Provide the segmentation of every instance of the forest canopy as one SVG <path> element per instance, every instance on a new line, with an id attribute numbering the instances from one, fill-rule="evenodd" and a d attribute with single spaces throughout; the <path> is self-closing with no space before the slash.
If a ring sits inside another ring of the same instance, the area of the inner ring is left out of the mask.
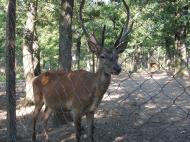
<path id="1" fill-rule="evenodd" d="M 127 0 L 126 2 L 129 4 L 131 12 L 131 17 L 135 22 L 129 38 L 129 44 L 127 50 L 122 55 L 120 60 L 125 70 L 135 72 L 143 69 L 147 70 L 149 62 L 156 62 L 162 65 L 162 70 L 169 70 L 173 71 L 180 70 L 179 68 L 184 66 L 189 68 L 190 26 L 189 22 L 190 18 L 189 9 L 189 4 L 188 0 L 183 0 L 179 1 L 175 0 L 171 1 L 169 0 L 165 1 L 147 0 Z M 43 0 L 37 1 L 37 8 L 36 23 L 35 27 L 37 40 L 40 53 L 40 66 L 42 71 L 60 68 L 59 51 L 59 29 L 60 7 L 60 2 L 56 0 L 51 0 L 45 1 Z M 126 14 L 121 0 L 99 1 L 92 0 L 85 3 L 84 14 L 85 24 L 91 33 L 93 33 L 100 39 L 103 26 L 106 25 L 106 31 L 105 46 L 108 48 L 113 45 L 125 21 Z M 79 23 L 79 9 L 80 1 L 74 1 L 73 13 L 72 32 L 72 70 L 81 69 L 93 70 L 93 55 L 89 52 L 86 41 Z M 29 9 L 29 5 L 30 1 L 17 0 L 16 35 L 16 62 L 17 78 L 23 79 L 23 55 L 22 51 L 23 47 L 26 23 L 28 17 L 27 16 Z M 5 36 L 7 4 L 7 0 L 0 0 L 0 67 L 2 73 L 5 66 L 4 50 L 5 46 Z M 0 80 L 5 79 L 1 75 Z M 181 50 L 181 48 L 185 48 L 185 50 Z"/>

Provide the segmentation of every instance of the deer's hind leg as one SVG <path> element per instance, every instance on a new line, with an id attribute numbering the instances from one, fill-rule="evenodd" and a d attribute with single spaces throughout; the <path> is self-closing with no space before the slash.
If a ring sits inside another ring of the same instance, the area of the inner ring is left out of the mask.
<path id="1" fill-rule="evenodd" d="M 52 112 L 52 109 L 48 107 L 46 107 L 44 111 L 44 116 L 43 121 L 44 119 L 44 131 L 45 141 L 47 142 L 49 138 L 48 137 L 48 131 L 47 126 L 48 120 Z"/>
<path id="2" fill-rule="evenodd" d="M 37 103 L 36 102 L 34 111 L 33 116 L 33 130 L 32 141 L 35 142 L 36 140 L 36 123 L 40 112 L 42 107 L 44 104 L 43 102 L 38 102 L 40 103 Z"/>

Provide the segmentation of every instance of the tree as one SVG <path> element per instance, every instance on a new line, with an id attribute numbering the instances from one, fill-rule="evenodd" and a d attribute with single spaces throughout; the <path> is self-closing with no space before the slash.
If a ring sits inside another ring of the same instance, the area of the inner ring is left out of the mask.
<path id="1" fill-rule="evenodd" d="M 7 138 L 8 142 L 16 142 L 16 136 L 17 132 L 16 125 L 16 99 L 15 82 L 16 78 L 15 80 L 15 40 L 16 16 L 16 0 L 9 0 L 7 17 L 6 26 L 6 94 L 8 98 L 7 105 Z"/>
<path id="2" fill-rule="evenodd" d="M 29 103 L 33 103 L 33 97 L 32 82 L 33 77 L 34 79 L 35 73 L 35 69 L 38 75 L 40 73 L 39 60 L 39 54 L 37 41 L 36 30 L 36 24 L 37 10 L 38 0 L 32 0 L 28 2 L 28 6 L 27 19 L 25 27 L 24 41 L 23 50 L 23 59 L 24 73 L 26 85 L 25 91 L 26 91 L 25 103 L 27 104 Z M 37 54 L 38 58 L 36 56 Z M 38 67 L 38 69 L 35 68 Z"/>
<path id="3" fill-rule="evenodd" d="M 76 63 L 78 71 L 80 68 L 80 59 L 81 45 L 81 36 L 79 35 L 76 40 L 76 61 L 78 63 Z"/>
<path id="4" fill-rule="evenodd" d="M 178 23 L 177 27 L 176 25 L 175 38 L 175 45 L 177 52 L 176 64 L 176 68 L 175 72 L 184 75 L 188 75 L 189 77 L 189 73 L 187 69 L 187 48 L 186 44 L 187 32 L 187 21 L 183 19 L 182 18 L 188 15 L 188 7 L 186 4 L 186 6 L 178 8 L 175 14 L 176 14 L 176 23 Z"/>
<path id="5" fill-rule="evenodd" d="M 72 42 L 72 20 L 73 14 L 74 0 L 61 0 L 61 8 L 60 12 L 59 27 L 59 48 L 60 60 L 61 66 L 62 66 L 64 70 L 69 71 L 71 70 L 71 66 L 72 58 L 71 54 Z"/>

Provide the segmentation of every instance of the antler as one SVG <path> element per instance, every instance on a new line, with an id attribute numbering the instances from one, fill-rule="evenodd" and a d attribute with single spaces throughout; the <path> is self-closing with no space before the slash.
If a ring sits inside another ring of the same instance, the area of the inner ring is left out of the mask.
<path id="1" fill-rule="evenodd" d="M 79 14 L 80 24 L 85 35 L 87 39 L 89 47 L 92 52 L 97 54 L 98 55 L 100 51 L 101 50 L 100 45 L 95 36 L 96 35 L 91 34 L 93 35 L 89 35 L 88 31 L 87 30 L 84 25 L 82 14 L 82 11 L 84 7 L 85 1 L 86 0 L 81 0 L 80 9 Z"/>
<path id="2" fill-rule="evenodd" d="M 129 26 L 130 20 L 130 11 L 129 7 L 126 3 L 125 0 L 122 0 L 123 3 L 126 9 L 127 17 L 127 18 L 126 22 L 119 35 L 118 38 L 115 43 L 114 46 L 118 51 L 119 52 L 123 52 L 127 46 L 128 42 L 126 39 L 128 38 L 128 36 L 132 29 L 134 22 L 133 20 Z"/>
<path id="3" fill-rule="evenodd" d="M 129 7 L 126 3 L 125 0 L 122 0 L 123 3 L 126 9 L 127 17 L 127 18 L 126 22 L 119 35 L 114 45 L 114 46 L 117 50 L 118 53 L 120 53 L 124 51 L 127 46 L 128 42 L 126 39 L 128 38 L 129 33 L 130 33 L 133 26 L 133 22 L 134 24 L 133 20 L 129 26 L 130 20 L 130 11 Z M 82 12 L 84 7 L 85 1 L 86 0 L 81 0 L 80 9 L 79 14 L 80 24 L 85 35 L 87 39 L 88 43 L 88 44 L 90 48 L 93 53 L 98 53 L 98 50 L 102 50 L 97 46 L 103 46 L 104 42 L 105 28 L 104 26 L 103 30 L 102 35 L 102 40 L 100 45 L 95 36 L 96 35 L 91 34 L 90 35 L 84 25 L 83 17 Z"/>

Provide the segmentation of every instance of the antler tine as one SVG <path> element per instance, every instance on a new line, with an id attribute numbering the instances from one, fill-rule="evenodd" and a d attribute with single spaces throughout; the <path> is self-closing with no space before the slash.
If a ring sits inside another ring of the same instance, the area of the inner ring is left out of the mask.
<path id="1" fill-rule="evenodd" d="M 123 33 L 123 34 L 120 40 L 120 43 L 125 41 L 128 36 L 130 33 L 134 23 L 134 21 L 132 21 L 129 27 L 129 28 L 130 29 Z"/>
<path id="2" fill-rule="evenodd" d="M 123 33 L 123 27 L 114 45 L 114 47 L 117 47 L 118 43 L 119 44 L 121 37 Z"/>
<path id="3" fill-rule="evenodd" d="M 123 3 L 126 9 L 127 16 L 127 20 L 125 24 L 125 27 L 124 31 L 125 33 L 128 29 L 129 22 L 130 18 L 130 11 L 129 6 L 126 4 L 125 0 L 122 0 Z"/>
<path id="4" fill-rule="evenodd" d="M 84 25 L 82 11 L 84 7 L 85 1 L 86 0 L 81 0 L 80 9 L 79 14 L 80 24 L 84 33 L 87 38 L 89 38 L 89 35 L 87 30 Z"/>
<path id="5" fill-rule="evenodd" d="M 131 30 L 133 26 L 133 23 L 135 22 L 132 21 L 129 27 L 130 15 L 130 11 L 129 7 L 126 3 L 125 0 L 122 0 L 123 3 L 126 9 L 127 17 L 126 24 L 125 22 L 124 28 L 122 28 L 121 32 L 118 39 L 117 40 L 115 44 L 116 49 L 117 48 L 121 45 L 123 46 L 123 45 L 126 41 L 126 39 L 131 31 Z"/>

